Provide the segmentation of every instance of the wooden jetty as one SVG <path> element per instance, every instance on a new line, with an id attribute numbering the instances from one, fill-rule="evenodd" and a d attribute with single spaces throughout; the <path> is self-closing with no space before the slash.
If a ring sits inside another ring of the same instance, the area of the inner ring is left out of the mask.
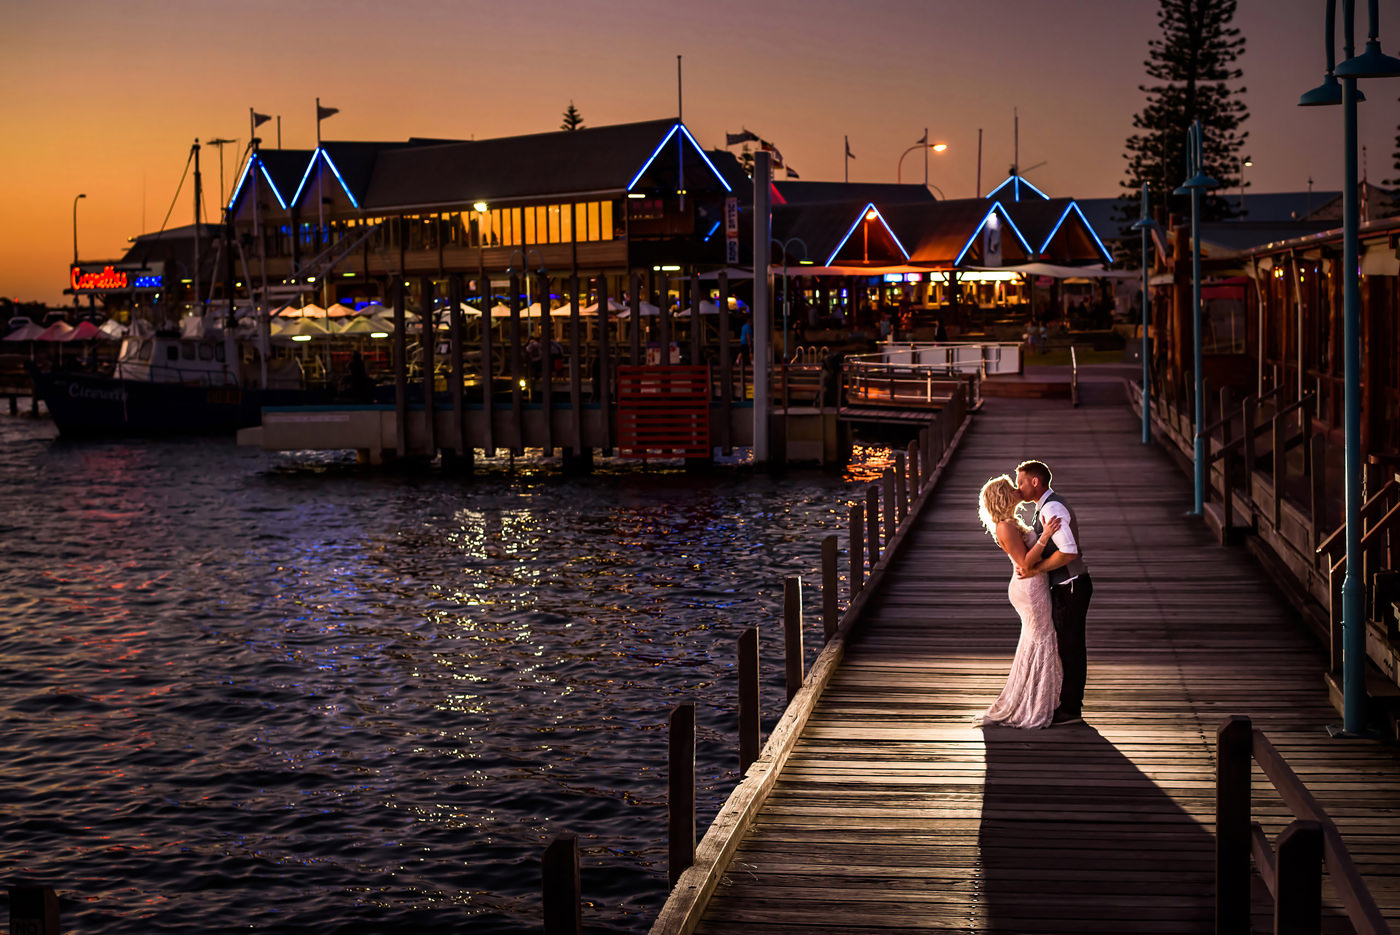
<path id="1" fill-rule="evenodd" d="M 1202 522 L 1187 518 L 1191 486 L 1161 447 L 1140 444 L 1140 424 L 1124 405 L 1121 385 L 1088 385 L 1079 409 L 1064 401 L 989 399 L 967 429 L 857 619 L 845 621 L 755 763 L 716 818 L 655 924 L 652 935 L 686 932 L 871 933 L 913 930 L 1070 933 L 1187 933 L 1231 930 L 1216 926 L 1217 729 L 1232 715 L 1247 715 L 1311 792 L 1300 797 L 1284 780 L 1289 805 L 1256 763 L 1243 803 L 1270 842 L 1303 811 L 1324 809 L 1328 855 L 1337 851 L 1335 827 L 1360 872 L 1349 876 L 1335 863 L 1323 877 L 1321 931 L 1386 931 L 1385 920 L 1350 925 L 1339 893 L 1368 888 L 1386 921 L 1400 919 L 1400 752 L 1374 741 L 1330 739 L 1326 727 L 1338 721 L 1324 685 L 1327 656 L 1247 551 L 1220 547 Z M 1000 691 L 1015 647 L 1019 625 L 1005 595 L 1011 567 L 978 524 L 975 501 L 980 484 L 1030 456 L 1050 463 L 1058 489 L 1075 504 L 1096 589 L 1089 615 L 1090 663 L 1085 724 L 1030 731 L 977 727 L 973 721 Z M 1273 900 L 1257 868 L 1247 884 L 1253 931 L 1273 928 Z M 1289 829 L 1287 868 L 1276 871 L 1284 901 L 1308 891 L 1292 877 L 1294 830 Z M 1257 739 L 1254 752 L 1276 781 L 1286 777 Z M 1255 859 L 1268 878 L 1270 859 L 1261 848 Z"/>

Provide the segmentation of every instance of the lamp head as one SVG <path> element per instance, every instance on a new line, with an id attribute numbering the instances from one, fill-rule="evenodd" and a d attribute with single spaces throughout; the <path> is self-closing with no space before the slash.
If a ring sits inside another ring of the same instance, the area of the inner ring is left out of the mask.
<path id="1" fill-rule="evenodd" d="M 1150 231 L 1160 229 L 1160 224 L 1149 217 L 1142 217 L 1131 226 L 1132 230 Z"/>
<path id="2" fill-rule="evenodd" d="M 1365 52 L 1346 60 L 1337 66 L 1334 73 L 1339 77 L 1362 78 L 1380 78 L 1400 76 L 1400 59 L 1381 53 L 1378 40 L 1372 39 L 1367 42 Z"/>
<path id="3" fill-rule="evenodd" d="M 1201 190 L 1219 187 L 1219 182 L 1203 172 L 1199 173 L 1182 184 L 1179 188 L 1174 191 L 1174 194 L 1190 194 L 1192 190 Z"/>
<path id="4" fill-rule="evenodd" d="M 488 210 L 488 204 L 483 201 L 478 201 L 473 204 L 473 209 L 479 213 L 486 213 Z"/>
<path id="5" fill-rule="evenodd" d="M 1299 106 L 1335 106 L 1343 103 L 1343 88 L 1332 73 L 1328 73 L 1322 84 L 1300 96 Z M 1358 89 L 1356 93 L 1358 102 L 1363 101 L 1365 96 Z"/>

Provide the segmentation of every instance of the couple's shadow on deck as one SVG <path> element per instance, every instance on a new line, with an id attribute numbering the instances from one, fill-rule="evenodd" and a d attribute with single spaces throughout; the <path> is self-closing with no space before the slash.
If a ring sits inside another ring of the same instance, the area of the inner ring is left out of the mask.
<path id="1" fill-rule="evenodd" d="M 1154 932 L 1212 932 L 1214 838 L 1166 789 L 1193 800 L 1192 808 L 1213 800 L 1213 789 L 1197 775 L 1201 762 L 1180 762 L 1171 745 L 1155 745 L 1147 738 L 1132 740 L 1134 754 L 1152 773 L 1151 777 L 1088 723 L 1035 731 L 985 727 L 985 784 L 979 842 L 988 930 L 1025 933 Z"/>

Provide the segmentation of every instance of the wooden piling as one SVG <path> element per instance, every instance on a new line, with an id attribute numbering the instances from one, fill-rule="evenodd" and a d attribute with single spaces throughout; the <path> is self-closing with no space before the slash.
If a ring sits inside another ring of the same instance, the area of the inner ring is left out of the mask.
<path id="1" fill-rule="evenodd" d="M 902 524 L 908 513 L 909 501 L 907 479 L 907 461 L 905 452 L 896 452 L 894 474 L 898 516 L 898 521 Z"/>
<path id="2" fill-rule="evenodd" d="M 601 426 L 604 440 L 603 451 L 610 454 L 613 447 L 613 421 L 610 417 L 611 410 L 613 366 L 612 366 L 610 301 L 607 276 L 601 274 L 597 279 L 597 290 L 598 360 L 595 368 L 596 380 L 593 395 L 599 405 L 601 414 Z"/>
<path id="3" fill-rule="evenodd" d="M 56 891 L 50 886 L 16 885 L 8 889 L 9 907 L 9 932 L 27 935 L 60 935 L 60 905 Z"/>
<path id="4" fill-rule="evenodd" d="M 580 282 L 576 275 L 570 278 L 570 291 L 571 295 L 569 321 L 569 387 L 571 411 L 571 442 L 572 452 L 575 458 L 582 458 L 584 454 L 582 416 L 582 384 L 581 361 L 583 350 L 581 335 L 581 315 L 579 290 Z"/>
<path id="5" fill-rule="evenodd" d="M 478 285 L 481 320 L 480 361 L 481 397 L 484 425 L 483 448 L 486 456 L 493 456 L 495 451 L 493 418 L 494 402 L 494 392 L 493 379 L 494 375 L 493 320 L 491 313 L 493 298 L 489 277 L 484 274 Z"/>
<path id="6" fill-rule="evenodd" d="M 1275 935 L 1318 935 L 1321 931 L 1322 889 L 1322 874 L 1324 855 L 1323 827 L 1316 820 L 1298 819 L 1289 824 L 1278 837 L 1276 851 L 1274 927 Z"/>
<path id="7" fill-rule="evenodd" d="M 552 383 L 554 356 L 553 351 L 553 322 L 550 309 L 550 278 L 542 270 L 537 279 L 537 296 L 541 308 L 539 341 L 541 353 L 539 380 L 539 387 L 542 417 L 543 453 L 546 457 L 552 456 L 554 447 L 553 428 L 553 390 Z"/>
<path id="8" fill-rule="evenodd" d="M 641 318 L 640 313 L 642 278 L 640 274 L 635 273 L 630 277 L 631 289 L 629 295 L 630 312 L 629 317 L 630 362 L 634 367 L 645 363 L 641 348 Z"/>
<path id="9" fill-rule="evenodd" d="M 869 563 L 872 568 L 878 563 L 880 556 L 880 528 L 879 489 L 877 485 L 871 484 L 867 489 L 865 510 L 867 527 Z"/>
<path id="10" fill-rule="evenodd" d="M 698 272 L 692 271 L 690 279 L 690 359 L 689 363 L 693 366 L 699 366 L 702 362 L 703 319 L 700 310 L 701 294 L 701 286 Z"/>
<path id="11" fill-rule="evenodd" d="M 738 670 L 739 770 L 741 777 L 760 754 L 760 684 L 758 627 L 749 627 L 738 639 Z"/>
<path id="12" fill-rule="evenodd" d="M 895 532 L 897 525 L 894 486 L 894 474 L 892 468 L 887 468 L 882 476 L 881 489 L 881 497 L 883 509 L 883 545 L 886 549 Z"/>
<path id="13" fill-rule="evenodd" d="M 1251 829 L 1251 775 L 1253 732 L 1250 718 L 1232 715 L 1217 728 L 1215 878 L 1216 888 L 1215 911 L 1215 935 L 1248 935 L 1250 919 Z"/>
<path id="14" fill-rule="evenodd" d="M 523 423 L 523 411 L 521 317 L 521 281 L 518 274 L 512 273 L 510 279 L 510 350 L 509 354 L 511 379 L 512 423 L 514 431 L 514 438 L 510 446 L 512 453 L 517 454 L 523 453 L 524 428 Z"/>
<path id="15" fill-rule="evenodd" d="M 407 359 L 405 297 L 405 287 L 401 272 L 394 277 L 393 296 L 393 317 L 394 323 L 393 346 L 393 363 L 395 387 L 395 454 L 401 459 L 407 455 Z"/>
<path id="16" fill-rule="evenodd" d="M 835 634 L 839 622 L 838 603 L 838 537 L 834 534 L 824 537 L 822 545 L 823 591 L 823 627 L 824 641 L 829 641 Z"/>
<path id="17" fill-rule="evenodd" d="M 424 426 L 426 446 L 429 454 L 436 449 L 434 410 L 434 389 L 435 371 L 434 354 L 437 335 L 434 310 L 434 285 L 432 277 L 423 275 L 420 279 L 420 349 L 424 406 Z"/>
<path id="18" fill-rule="evenodd" d="M 471 448 L 466 439 L 467 431 L 464 393 L 465 379 L 463 347 L 462 278 L 459 274 L 452 274 L 448 280 L 448 290 L 451 368 L 451 378 L 450 395 L 455 433 L 453 450 L 459 458 L 466 454 Z"/>
<path id="19" fill-rule="evenodd" d="M 732 419 L 731 412 L 733 404 L 733 363 L 730 343 L 729 286 L 727 272 L 721 271 L 718 280 L 718 371 L 720 375 L 720 412 L 719 437 L 722 453 L 728 455 L 732 453 Z"/>
<path id="20" fill-rule="evenodd" d="M 850 592 L 850 599 L 854 600 L 863 588 L 864 578 L 864 503 L 856 502 L 850 506 L 849 517 L 849 556 L 850 570 L 849 574 Z"/>
<path id="21" fill-rule="evenodd" d="M 801 579 L 798 575 L 784 578 L 783 620 L 784 627 L 785 666 L 787 697 L 789 704 L 800 689 L 804 677 L 802 594 Z"/>
<path id="22" fill-rule="evenodd" d="M 670 715 L 669 728 L 668 839 L 668 882 L 670 887 L 674 887 L 681 874 L 693 864 L 696 844 L 695 807 L 695 705 L 692 701 L 675 705 Z"/>
<path id="23" fill-rule="evenodd" d="M 581 935 L 581 894 L 578 839 L 576 834 L 560 834 L 555 836 L 545 850 L 542 859 L 543 935 Z"/>
<path id="24" fill-rule="evenodd" d="M 669 278 L 663 271 L 659 276 L 657 303 L 659 310 L 657 317 L 657 324 L 658 342 L 660 346 L 660 365 L 665 366 L 671 365 L 670 352 L 670 345 L 672 337 L 672 327 L 669 298 Z"/>

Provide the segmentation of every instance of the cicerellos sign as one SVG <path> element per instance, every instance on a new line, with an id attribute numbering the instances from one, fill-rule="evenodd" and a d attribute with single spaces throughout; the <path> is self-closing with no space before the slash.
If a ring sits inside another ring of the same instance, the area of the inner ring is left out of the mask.
<path id="1" fill-rule="evenodd" d="M 163 282 L 163 277 L 160 272 L 147 269 L 126 271 L 118 269 L 112 265 L 107 265 L 99 271 L 87 270 L 80 266 L 70 266 L 70 283 L 72 292 L 105 292 L 130 289 L 140 290 L 147 289 L 161 289 Z"/>

